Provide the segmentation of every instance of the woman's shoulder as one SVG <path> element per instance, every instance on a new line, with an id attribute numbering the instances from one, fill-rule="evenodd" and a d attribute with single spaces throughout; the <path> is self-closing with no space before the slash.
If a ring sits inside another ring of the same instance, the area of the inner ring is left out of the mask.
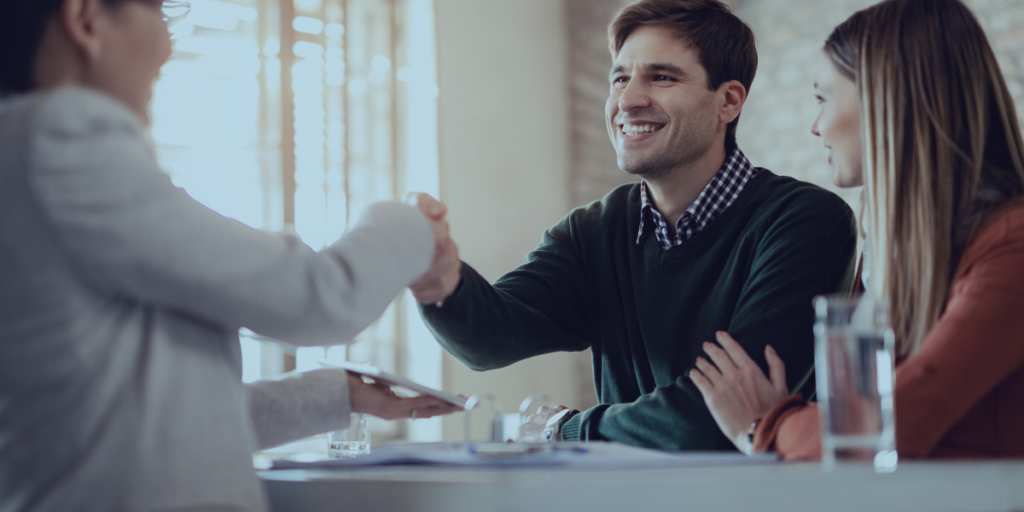
<path id="1" fill-rule="evenodd" d="M 990 214 L 969 247 L 981 244 L 990 243 L 1009 238 L 1015 239 L 1024 237 L 1024 195 L 1011 200 Z"/>
<path id="2" fill-rule="evenodd" d="M 1024 259 L 1024 197 L 1018 197 L 1010 201 L 989 215 L 976 235 L 968 245 L 962 259 L 961 266 L 966 268 L 986 255 L 998 250 L 1007 250 L 1020 253 Z"/>
<path id="3" fill-rule="evenodd" d="M 143 127 L 142 121 L 125 106 L 107 95 L 87 88 L 69 86 L 31 93 L 6 100 L 4 108 L 0 113 L 0 122 L 17 123 L 19 129 L 30 132 L 44 131 L 59 136 L 71 136 L 77 134 L 90 134 L 107 129 L 120 129 L 132 131 L 141 131 Z"/>

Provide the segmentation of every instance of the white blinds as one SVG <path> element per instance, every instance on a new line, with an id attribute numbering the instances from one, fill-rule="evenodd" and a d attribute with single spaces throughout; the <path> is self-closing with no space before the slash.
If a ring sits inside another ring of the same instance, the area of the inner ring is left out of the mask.
<path id="1" fill-rule="evenodd" d="M 174 53 L 157 83 L 152 108 L 152 134 L 161 163 L 176 184 L 213 210 L 259 229 L 294 232 L 316 250 L 335 240 L 344 232 L 350 219 L 371 202 L 400 197 L 408 187 L 437 194 L 436 84 L 431 0 L 192 0 L 192 12 L 174 27 Z M 286 370 L 313 368 L 320 357 L 368 361 L 390 370 L 403 371 L 402 349 L 411 308 L 393 306 L 352 348 L 305 348 L 288 354 L 243 332 L 244 379 L 250 381 Z M 422 327 L 413 325 L 413 334 L 422 338 Z"/>

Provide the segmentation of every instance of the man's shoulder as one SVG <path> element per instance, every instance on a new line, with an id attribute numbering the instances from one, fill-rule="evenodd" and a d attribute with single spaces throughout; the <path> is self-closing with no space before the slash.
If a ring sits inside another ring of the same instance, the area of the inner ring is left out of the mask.
<path id="1" fill-rule="evenodd" d="M 603 240 L 614 238 L 624 230 L 628 231 L 628 227 L 633 220 L 639 223 L 640 202 L 639 183 L 629 183 L 617 187 L 600 199 L 573 209 L 548 231 L 549 235 L 561 240 L 574 239 L 579 243 L 587 239 L 587 243 L 599 243 Z"/>
<path id="2" fill-rule="evenodd" d="M 760 199 L 758 209 L 763 212 L 768 210 L 807 213 L 815 213 L 826 215 L 852 216 L 853 212 L 848 203 L 836 194 L 820 186 L 791 177 L 778 175 L 766 169 L 760 169 L 760 174 L 764 175 L 764 181 L 756 192 Z"/>
<path id="3" fill-rule="evenodd" d="M 569 218 L 589 224 L 594 223 L 605 223 L 611 220 L 622 220 L 625 213 L 631 210 L 633 206 L 639 212 L 640 204 L 639 183 L 628 183 L 619 186 L 608 193 L 601 199 L 576 208 L 569 214 Z"/>
<path id="4" fill-rule="evenodd" d="M 762 180 L 755 193 L 756 199 L 745 217 L 748 221 L 743 229 L 750 234 L 774 240 L 808 240 L 824 238 L 836 242 L 857 239 L 856 218 L 852 209 L 840 196 L 819 186 L 790 177 L 777 175 L 767 170 L 761 170 L 759 176 Z"/>

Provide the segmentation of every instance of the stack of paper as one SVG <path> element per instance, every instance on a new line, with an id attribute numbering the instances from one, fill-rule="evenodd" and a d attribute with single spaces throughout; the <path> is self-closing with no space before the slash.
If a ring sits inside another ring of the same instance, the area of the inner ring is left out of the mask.
<path id="1" fill-rule="evenodd" d="M 391 445 L 373 449 L 372 454 L 350 459 L 334 459 L 306 462 L 287 460 L 274 460 L 273 469 L 352 468 L 396 465 L 422 465 L 468 467 L 555 467 L 612 469 L 627 468 L 765 464 L 777 462 L 777 455 L 768 454 L 751 457 L 735 452 L 664 452 L 633 447 L 615 443 L 588 442 L 584 443 L 560 443 L 544 445 L 511 445 L 507 448 L 489 443 L 440 443 Z"/>

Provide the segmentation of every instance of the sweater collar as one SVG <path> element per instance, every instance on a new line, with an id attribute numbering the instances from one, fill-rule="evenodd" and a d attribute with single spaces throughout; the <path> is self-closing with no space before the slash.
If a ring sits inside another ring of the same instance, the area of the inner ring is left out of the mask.
<path id="1" fill-rule="evenodd" d="M 670 236 L 667 221 L 649 198 L 646 181 L 641 181 L 641 208 L 640 223 L 636 245 L 641 243 L 647 218 L 654 224 L 656 238 L 662 249 L 667 250 L 682 244 L 700 232 L 736 200 L 749 180 L 757 174 L 758 169 L 754 168 L 739 147 L 735 146 L 729 154 L 718 171 L 694 201 L 675 222 L 675 237 Z"/>

